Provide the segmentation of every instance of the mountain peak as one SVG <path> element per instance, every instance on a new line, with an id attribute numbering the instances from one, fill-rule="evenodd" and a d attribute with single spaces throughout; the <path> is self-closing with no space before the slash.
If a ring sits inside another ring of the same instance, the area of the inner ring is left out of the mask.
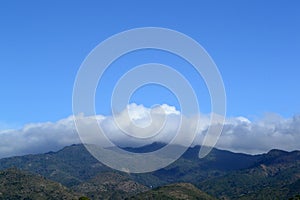
<path id="1" fill-rule="evenodd" d="M 287 151 L 277 149 L 274 149 L 270 150 L 267 154 L 267 155 L 278 156 L 284 155 L 288 153 Z"/>

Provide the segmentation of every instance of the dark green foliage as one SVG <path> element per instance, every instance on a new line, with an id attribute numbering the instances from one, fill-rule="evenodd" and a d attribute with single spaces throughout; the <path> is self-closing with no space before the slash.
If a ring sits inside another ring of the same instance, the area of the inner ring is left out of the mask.
<path id="1" fill-rule="evenodd" d="M 263 155 L 255 165 L 248 169 L 231 172 L 221 177 L 218 177 L 198 183 L 198 187 L 207 192 L 219 198 L 242 199 L 287 199 L 298 193 L 300 188 L 300 152 L 296 151 L 290 153 L 277 150 L 272 150 L 267 154 Z"/>
<path id="2" fill-rule="evenodd" d="M 51 180 L 59 182 L 68 187 L 79 184 L 91 178 L 102 171 L 106 171 L 110 170 L 109 168 L 100 163 L 93 157 L 86 150 L 83 145 L 72 145 L 65 148 L 57 152 L 53 153 L 54 152 L 43 154 L 22 156 L 2 159 L 0 161 L 0 169 L 4 169 L 14 167 L 24 170 L 30 171 L 41 175 Z"/>
<path id="3" fill-rule="evenodd" d="M 184 153 L 182 157 L 175 162 L 169 166 L 165 168 L 152 173 L 133 175 L 132 176 L 135 180 L 145 185 L 150 186 L 156 187 L 162 185 L 178 182 L 189 182 L 195 184 L 200 182 L 214 177 L 218 177 L 226 174 L 229 172 L 236 170 L 248 168 L 258 162 L 261 156 L 254 156 L 250 155 L 233 153 L 228 151 L 213 149 L 211 153 L 206 157 L 202 159 L 198 159 L 199 145 L 189 149 Z"/>
<path id="4" fill-rule="evenodd" d="M 26 200 L 33 199 L 31 200 L 37 199 L 41 200 L 60 199 L 69 200 L 78 199 L 78 196 L 65 187 L 60 184 L 46 179 L 38 175 L 33 174 L 28 172 L 21 171 L 16 169 L 8 169 L 0 172 L 0 199 L 7 199 L 11 200 L 28 199 Z"/>
<path id="5" fill-rule="evenodd" d="M 119 173 L 115 172 L 104 172 L 100 174 L 91 179 L 86 182 L 72 188 L 74 190 L 80 193 L 84 193 L 85 194 L 92 199 L 123 199 L 126 197 L 148 190 L 148 188 L 130 179 L 129 176 L 123 175 Z"/>
<path id="6" fill-rule="evenodd" d="M 289 200 L 300 200 L 300 195 L 296 195 L 293 197 L 289 198 Z"/>
<path id="7" fill-rule="evenodd" d="M 178 199 L 199 200 L 214 200 L 216 199 L 198 189 L 194 186 L 192 184 L 186 183 L 175 183 L 177 184 L 173 184 L 160 187 L 154 189 L 137 195 L 130 198 L 128 199 L 135 200 L 145 200 L 143 199 L 152 200 L 160 199 L 163 200 L 174 200 Z"/>
<path id="8" fill-rule="evenodd" d="M 79 200 L 91 200 L 87 197 L 80 197 Z"/>
<path id="9" fill-rule="evenodd" d="M 148 189 L 180 182 L 192 183 L 205 192 L 220 199 L 283 199 L 296 198 L 295 195 L 299 194 L 300 188 L 300 151 L 288 152 L 277 150 L 273 150 L 266 154 L 254 156 L 243 154 L 238 154 L 227 151 L 214 149 L 208 156 L 203 159 L 198 158 L 199 145 L 188 149 L 181 158 L 166 168 L 151 173 L 139 174 L 128 174 L 114 171 L 100 163 L 87 152 L 83 145 L 72 145 L 57 152 L 0 159 L 0 169 L 6 169 L 14 166 L 20 169 L 30 171 L 34 173 L 39 174 L 51 180 L 58 182 L 91 199 L 123 199 Z M 147 152 L 161 146 L 163 144 L 154 144 L 154 146 L 149 145 L 144 148 L 129 149 L 134 152 Z M 167 199 L 172 197 L 161 194 L 158 198 Z M 148 193 L 147 194 L 155 195 L 156 189 Z"/>
<path id="10" fill-rule="evenodd" d="M 3 159 L 0 160 L 0 169 L 5 169 L 14 166 L 18 168 L 40 174 L 49 179 L 59 182 L 68 187 L 78 185 L 92 178 L 96 175 L 102 172 L 113 171 L 99 162 L 87 152 L 83 145 L 72 145 L 57 152 L 53 152 L 45 154 L 22 156 Z M 154 187 L 170 183 L 179 182 L 186 182 L 197 183 L 208 178 L 215 177 L 223 175 L 229 171 L 245 168 L 255 163 L 260 157 L 243 154 L 236 154 L 231 152 L 214 149 L 208 156 L 203 159 L 198 159 L 199 146 L 189 148 L 188 150 L 181 158 L 171 165 L 166 168 L 153 173 L 141 174 L 136 175 L 136 174 L 131 175 L 132 179 L 144 185 Z M 148 145 L 144 148 L 138 148 L 131 151 L 140 152 L 146 152 L 154 149 L 162 145 L 154 143 L 153 146 Z"/>

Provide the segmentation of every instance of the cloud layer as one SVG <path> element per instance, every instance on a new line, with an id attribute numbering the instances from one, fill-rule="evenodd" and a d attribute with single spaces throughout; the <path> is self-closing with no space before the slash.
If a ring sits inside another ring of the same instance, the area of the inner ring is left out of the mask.
<path id="1" fill-rule="evenodd" d="M 210 123 L 210 115 L 201 115 L 199 123 L 196 116 L 190 117 L 183 116 L 173 107 L 165 104 L 161 106 L 150 109 L 146 108 L 142 105 L 130 104 L 125 110 L 116 116 L 117 124 L 112 116 L 97 116 L 96 118 L 106 137 L 115 143 L 122 146 L 130 146 L 148 144 L 156 141 L 165 142 L 170 142 L 177 132 L 178 128 L 181 124 L 183 133 L 179 140 L 184 144 L 193 139 L 193 145 L 197 144 L 201 144 L 206 133 L 207 129 L 210 125 L 214 126 L 216 122 Z M 268 114 L 262 119 L 251 122 L 247 118 L 241 117 L 227 118 L 221 136 L 218 141 L 216 147 L 237 152 L 252 153 L 250 154 L 262 153 L 274 148 L 286 150 L 293 150 L 300 149 L 300 116 L 296 116 L 286 119 L 274 114 Z M 90 126 L 90 122 L 95 118 L 80 116 L 83 121 L 83 125 L 85 132 L 79 136 L 76 130 L 73 116 L 70 117 L 54 122 L 37 123 L 29 124 L 18 130 L 4 130 L 0 131 L 0 158 L 33 153 L 40 153 L 57 150 L 65 146 L 82 142 L 81 138 L 85 141 L 94 141 L 98 144 L 109 146 L 106 142 L 102 144 L 103 140 L 90 133 L 97 131 L 98 127 Z M 195 123 L 198 127 L 195 139 L 192 134 Z"/>

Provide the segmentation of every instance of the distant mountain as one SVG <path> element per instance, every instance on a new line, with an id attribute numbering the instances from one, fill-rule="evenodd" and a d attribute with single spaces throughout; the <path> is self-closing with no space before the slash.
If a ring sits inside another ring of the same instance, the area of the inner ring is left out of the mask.
<path id="1" fill-rule="evenodd" d="M 210 194 L 222 199 L 289 199 L 286 197 L 292 197 L 295 195 L 300 194 L 300 151 L 287 152 L 279 150 L 272 150 L 269 152 L 261 156 L 258 161 L 251 167 L 247 169 L 234 171 L 227 174 L 221 177 L 216 177 L 199 183 L 197 186 Z"/>
<path id="2" fill-rule="evenodd" d="M 233 153 L 228 151 L 215 149 L 212 150 L 209 155 L 202 159 L 198 159 L 198 154 L 201 146 L 196 146 L 194 147 L 188 148 L 186 152 L 175 162 L 165 168 L 159 170 L 151 173 L 141 174 L 133 174 L 134 179 L 142 184 L 155 187 L 167 184 L 179 182 L 188 182 L 193 184 L 197 184 L 202 181 L 215 177 L 222 176 L 232 171 L 244 169 L 250 167 L 260 160 L 260 155 L 255 156 L 251 155 L 237 153 Z"/>
<path id="3" fill-rule="evenodd" d="M 39 174 L 53 181 L 56 181 L 78 193 L 81 193 L 93 199 L 124 199 L 137 194 L 150 189 L 181 182 L 190 183 L 212 196 L 222 199 L 287 199 L 295 196 L 300 193 L 300 151 L 287 152 L 279 150 L 272 150 L 266 154 L 256 155 L 250 155 L 230 152 L 225 150 L 213 149 L 208 156 L 202 159 L 197 158 L 200 146 L 188 148 L 186 152 L 175 162 L 165 168 L 150 173 L 138 174 L 129 174 L 115 171 L 100 163 L 93 157 L 88 152 L 83 145 L 73 145 L 64 148 L 57 152 L 51 152 L 44 154 L 22 156 L 0 159 L 0 169 L 5 169 L 13 167 Z M 142 147 L 126 149 L 135 152 L 148 152 L 154 150 L 163 146 L 165 144 L 157 143 Z"/>
<path id="4" fill-rule="evenodd" d="M 47 200 L 53 199 L 54 200 L 59 199 L 70 200 L 79 199 L 79 196 L 72 192 L 68 189 L 60 184 L 46 179 L 39 175 L 34 174 L 22 171 L 15 169 L 8 169 L 0 172 L 0 199 L 11 200 L 17 200 L 24 199 L 28 200 L 32 199 Z"/>
<path id="5" fill-rule="evenodd" d="M 164 147 L 165 146 L 167 145 L 164 143 L 158 142 L 154 142 L 154 143 L 146 145 L 139 147 L 118 147 L 121 148 L 127 151 L 137 153 L 143 153 L 152 152 Z"/>
<path id="6" fill-rule="evenodd" d="M 73 145 L 64 148 L 57 152 L 51 152 L 44 154 L 22 156 L 0 159 L 0 169 L 4 169 L 13 167 L 39 174 L 51 180 L 59 182 L 68 187 L 77 185 L 90 179 L 101 172 L 115 171 L 102 164 L 92 156 L 90 154 L 83 145 Z M 229 171 L 243 169 L 249 167 L 259 160 L 259 156 L 255 156 L 243 154 L 238 154 L 227 151 L 215 149 L 206 157 L 203 159 L 198 159 L 199 146 L 195 146 L 186 151 L 181 158 L 166 168 L 151 173 L 141 174 L 132 174 L 130 175 L 132 179 L 145 185 L 154 187 L 166 184 L 178 182 L 178 181 L 185 182 L 197 183 L 210 177 L 214 177 L 224 175 Z M 138 152 L 148 152 L 164 144 L 154 143 L 145 147 L 131 148 L 131 151 Z"/>
<path id="7" fill-rule="evenodd" d="M 152 190 L 142 193 L 127 199 L 134 200 L 146 200 L 144 199 L 151 200 L 158 200 L 156 199 L 165 200 L 215 200 L 215 198 L 214 198 L 202 191 L 197 188 L 193 185 L 189 183 L 174 183 L 176 184 L 172 184 L 156 188 Z"/>
<path id="8" fill-rule="evenodd" d="M 22 156 L 0 159 L 0 169 L 4 169 L 14 167 L 24 170 L 30 171 L 41 175 L 51 180 L 59 182 L 68 187 L 79 184 L 91 178 L 99 173 L 103 171 L 112 171 L 107 167 L 100 163 L 92 156 L 86 150 L 83 145 L 73 145 L 64 148 L 57 152 L 51 152 L 44 154 L 30 155 Z"/>

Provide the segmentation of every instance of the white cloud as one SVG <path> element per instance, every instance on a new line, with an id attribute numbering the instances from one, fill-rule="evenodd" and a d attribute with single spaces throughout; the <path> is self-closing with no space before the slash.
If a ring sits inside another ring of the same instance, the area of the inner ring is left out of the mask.
<path id="1" fill-rule="evenodd" d="M 218 142 L 217 146 L 221 148 L 239 152 L 252 153 L 252 154 L 265 152 L 274 148 L 279 149 L 287 150 L 289 151 L 293 150 L 300 149 L 300 116 L 294 116 L 293 118 L 285 119 L 275 114 L 267 114 L 263 119 L 252 122 L 243 120 L 239 122 L 233 123 L 227 123 L 224 127 L 222 135 Z"/>
<path id="2" fill-rule="evenodd" d="M 196 117 L 189 118 L 180 115 L 180 112 L 173 107 L 165 104 L 159 107 L 155 107 L 151 109 L 146 108 L 142 105 L 130 104 L 127 109 L 117 115 L 116 119 L 119 124 L 118 128 L 112 116 L 97 116 L 97 120 L 106 134 L 106 136 L 119 145 L 140 145 L 156 141 L 165 142 L 170 142 L 175 135 L 181 120 L 183 133 L 178 141 L 187 144 L 187 141 L 193 139 L 190 133 L 193 127 L 197 122 Z M 291 150 L 300 149 L 300 116 L 296 116 L 292 118 L 286 119 L 274 114 L 268 114 L 261 120 L 251 121 L 244 117 L 227 118 L 224 127 L 221 137 L 219 139 L 216 147 L 237 152 L 252 153 L 262 153 L 274 148 L 286 150 Z M 0 158 L 31 153 L 40 153 L 52 150 L 57 150 L 65 146 L 81 142 L 75 127 L 73 116 L 54 122 L 37 123 L 29 124 L 20 129 L 0 131 Z M 101 144 L 100 138 L 90 133 L 94 133 L 97 127 L 91 126 L 91 120 L 94 118 L 81 116 L 84 122 L 83 126 L 85 131 L 81 136 L 87 141 L 97 141 L 97 144 Z M 201 115 L 196 138 L 193 144 L 201 144 L 210 123 L 210 115 Z M 119 128 L 120 126 L 124 131 L 128 131 L 129 135 L 124 134 Z M 158 135 L 151 135 L 154 131 L 158 131 Z M 218 123 L 213 121 L 213 125 Z M 162 124 L 165 125 L 160 129 Z M 101 145 L 108 145 L 104 143 Z"/>

